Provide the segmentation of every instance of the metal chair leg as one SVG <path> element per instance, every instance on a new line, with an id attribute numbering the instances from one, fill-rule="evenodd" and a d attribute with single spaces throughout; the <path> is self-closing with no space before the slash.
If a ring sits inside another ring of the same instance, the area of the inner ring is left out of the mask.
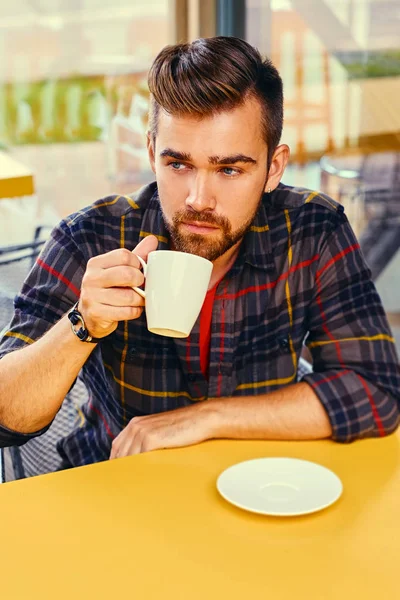
<path id="1" fill-rule="evenodd" d="M 14 472 L 15 474 L 15 479 L 23 479 L 26 477 L 22 459 L 21 455 L 20 448 L 16 446 L 10 448 L 10 454 L 12 459 Z"/>
<path id="2" fill-rule="evenodd" d="M 0 483 L 4 483 L 5 481 L 5 476 L 4 459 L 3 450 L 4 449 L 0 448 Z"/>

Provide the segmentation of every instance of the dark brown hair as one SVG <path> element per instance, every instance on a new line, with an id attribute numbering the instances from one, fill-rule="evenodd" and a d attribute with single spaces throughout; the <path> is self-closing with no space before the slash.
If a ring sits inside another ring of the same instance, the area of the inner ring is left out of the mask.
<path id="1" fill-rule="evenodd" d="M 157 124 L 160 107 L 168 113 L 174 115 L 190 115 L 204 117 L 217 112 L 234 108 L 243 104 L 246 99 L 252 96 L 260 101 L 263 112 L 263 135 L 268 147 L 269 162 L 281 137 L 283 121 L 283 92 L 281 76 L 268 58 L 263 60 L 258 50 L 246 42 L 238 38 L 220 36 L 212 38 L 197 39 L 191 43 L 179 44 L 163 48 L 154 61 L 149 72 L 148 81 L 151 97 L 149 127 L 154 140 L 157 133 Z"/>

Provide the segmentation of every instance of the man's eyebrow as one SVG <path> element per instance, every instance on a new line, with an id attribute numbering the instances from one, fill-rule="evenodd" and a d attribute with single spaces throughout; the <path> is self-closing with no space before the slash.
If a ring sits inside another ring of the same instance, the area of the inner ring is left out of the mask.
<path id="1" fill-rule="evenodd" d="M 192 158 L 190 154 L 185 152 L 176 151 L 171 148 L 165 148 L 160 154 L 160 158 L 166 157 L 170 157 L 175 159 L 178 161 L 192 162 Z"/>
<path id="2" fill-rule="evenodd" d="M 234 154 L 236 155 L 222 156 L 224 157 L 214 156 L 209 157 L 209 162 L 214 165 L 231 164 L 240 163 L 238 162 L 246 163 L 257 164 L 257 161 L 251 157 L 241 154 Z"/>
<path id="3" fill-rule="evenodd" d="M 248 163 L 256 165 L 257 161 L 251 157 L 243 154 L 234 154 L 236 155 L 222 156 L 224 157 L 216 156 L 210 156 L 208 160 L 210 164 L 215 165 L 230 165 L 238 163 Z M 189 162 L 193 162 L 191 154 L 185 152 L 181 152 L 170 148 L 166 148 L 160 152 L 160 158 L 168 157 L 172 158 L 178 161 Z"/>

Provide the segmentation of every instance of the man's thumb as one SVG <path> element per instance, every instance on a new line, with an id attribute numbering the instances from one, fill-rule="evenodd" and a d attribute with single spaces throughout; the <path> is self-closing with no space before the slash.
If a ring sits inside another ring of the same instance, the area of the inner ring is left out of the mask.
<path id="1" fill-rule="evenodd" d="M 153 251 L 158 249 L 158 242 L 157 238 L 153 235 L 149 235 L 139 242 L 132 252 L 137 255 L 138 255 L 145 260 L 147 260 L 148 254 Z"/>

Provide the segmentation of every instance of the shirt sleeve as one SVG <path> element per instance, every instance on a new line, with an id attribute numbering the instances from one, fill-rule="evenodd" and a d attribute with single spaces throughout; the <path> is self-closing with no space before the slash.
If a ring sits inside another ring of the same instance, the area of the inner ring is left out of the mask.
<path id="1" fill-rule="evenodd" d="M 309 334 L 306 343 L 312 354 L 314 371 L 302 377 L 316 392 L 329 417 L 333 432 L 333 439 L 342 443 L 365 437 L 376 437 L 388 435 L 398 427 L 400 420 L 400 372 L 395 343 L 379 296 L 374 285 L 358 243 L 346 217 L 342 213 L 339 225 L 329 234 L 322 246 L 315 278 L 315 290 L 309 310 Z"/>
<path id="2" fill-rule="evenodd" d="M 41 337 L 69 310 L 79 297 L 82 278 L 86 265 L 86 261 L 74 240 L 67 223 L 63 221 L 53 230 L 50 238 L 37 259 L 35 264 L 25 280 L 21 290 L 14 300 L 15 311 L 12 321 L 3 333 L 0 339 L 0 359 L 9 353 L 27 346 Z M 51 424 L 39 431 L 28 434 L 24 434 L 10 430 L 0 424 L 0 447 L 15 445 L 21 445 L 47 431 Z M 28 396 L 25 402 L 30 402 Z"/>

